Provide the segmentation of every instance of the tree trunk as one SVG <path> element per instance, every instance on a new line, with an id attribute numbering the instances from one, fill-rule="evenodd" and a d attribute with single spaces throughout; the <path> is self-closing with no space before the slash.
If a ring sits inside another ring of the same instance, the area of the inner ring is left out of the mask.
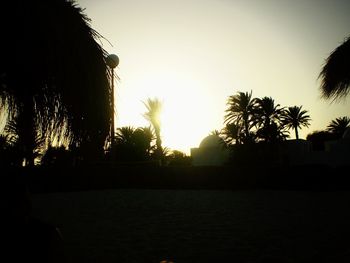
<path id="1" fill-rule="evenodd" d="M 162 145 L 160 134 L 160 132 L 157 128 L 156 133 L 156 142 L 157 150 L 156 148 L 157 153 L 157 157 L 160 163 L 160 165 L 162 165 L 163 153 L 162 155 L 163 150 L 162 152 L 162 147 L 161 143 Z"/>
<path id="2" fill-rule="evenodd" d="M 25 159 L 25 166 L 34 167 L 34 154 L 35 148 L 36 128 L 34 122 L 34 103 L 31 97 L 27 95 L 24 100 L 21 112 L 20 113 L 19 120 L 24 122 L 17 124 L 20 130 L 18 136 L 22 138 L 18 140 L 23 143 L 22 147 L 23 151 L 23 155 Z"/>
<path id="3" fill-rule="evenodd" d="M 299 139 L 298 130 L 298 128 L 296 127 L 294 127 L 295 131 L 295 136 L 297 141 Z"/>

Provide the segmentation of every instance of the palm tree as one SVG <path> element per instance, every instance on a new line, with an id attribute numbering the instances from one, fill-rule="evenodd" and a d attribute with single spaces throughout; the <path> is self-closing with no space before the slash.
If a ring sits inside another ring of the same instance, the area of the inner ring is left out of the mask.
<path id="1" fill-rule="evenodd" d="M 241 131 L 241 127 L 237 125 L 234 123 L 227 123 L 223 129 L 221 133 L 226 144 L 229 145 L 237 144 L 241 144 L 242 135 Z"/>
<path id="2" fill-rule="evenodd" d="M 326 98 L 332 98 L 336 99 L 347 95 L 349 91 L 350 83 L 350 70 L 349 66 L 350 56 L 350 36 L 346 40 L 333 51 L 326 60 L 325 64 L 322 69 L 319 78 L 321 78 L 321 87 L 322 95 Z"/>
<path id="3" fill-rule="evenodd" d="M 227 107 L 226 114 L 223 121 L 226 123 L 234 123 L 239 126 L 241 131 L 243 135 L 242 142 L 250 142 L 254 141 L 254 134 L 250 131 L 254 125 L 254 112 L 256 105 L 256 101 L 252 97 L 252 92 L 248 93 L 248 92 L 242 93 L 244 92 L 239 92 L 235 95 L 230 96 L 227 103 L 228 109 Z"/>
<path id="4" fill-rule="evenodd" d="M 23 160 L 21 153 L 18 148 L 18 144 L 16 144 L 8 134 L 1 134 L 0 137 L 0 164 L 2 167 L 7 166 L 17 166 L 17 167 L 22 165 L 21 161 Z"/>
<path id="5" fill-rule="evenodd" d="M 215 129 L 216 130 L 213 130 L 208 134 L 211 135 L 221 136 L 221 132 L 220 131 Z M 176 150 L 175 150 L 176 152 L 178 151 Z"/>
<path id="6" fill-rule="evenodd" d="M 169 166 L 187 166 L 191 165 L 191 157 L 186 155 L 187 154 L 183 152 L 178 150 L 173 150 L 169 157 Z"/>
<path id="7" fill-rule="evenodd" d="M 16 165 L 22 165 L 22 162 L 26 166 L 34 166 L 34 162 L 36 158 L 41 156 L 44 149 L 45 143 L 45 138 L 39 133 L 35 133 L 36 130 L 38 130 L 37 123 L 32 123 L 33 126 L 28 129 L 28 127 L 24 127 L 27 123 L 26 121 L 21 119 L 25 115 L 18 115 L 17 118 L 8 122 L 5 127 L 5 132 L 13 146 L 14 146 L 19 150 L 18 152 L 22 157 L 18 160 L 20 163 Z"/>
<path id="8" fill-rule="evenodd" d="M 156 139 L 152 130 L 150 127 L 144 127 L 140 128 L 137 128 L 134 133 L 133 136 L 134 143 L 136 150 L 138 154 L 141 158 L 145 159 L 150 156 L 152 151 L 154 150 L 154 146 L 153 143 L 155 139 Z"/>
<path id="9" fill-rule="evenodd" d="M 154 138 L 152 131 L 149 127 L 140 128 L 136 128 L 130 126 L 118 128 L 116 134 L 115 138 L 115 142 L 116 147 L 112 147 L 111 150 L 115 150 L 117 152 L 116 156 L 117 160 L 126 161 L 146 161 L 150 157 L 153 150 L 153 146 L 152 145 Z"/>
<path id="10" fill-rule="evenodd" d="M 54 166 L 58 167 L 67 166 L 73 166 L 74 162 L 74 159 L 71 151 L 67 149 L 63 146 L 54 147 L 54 146 L 49 145 L 43 156 L 40 161 L 41 165 L 44 166 Z"/>
<path id="11" fill-rule="evenodd" d="M 349 128 L 350 128 L 350 118 L 345 116 L 344 117 L 340 117 L 333 120 L 331 122 L 327 127 L 327 131 L 332 133 L 338 137 L 336 138 L 341 138 L 346 130 Z"/>
<path id="12" fill-rule="evenodd" d="M 133 139 L 133 135 L 136 129 L 135 128 L 130 126 L 125 126 L 127 127 L 122 127 L 117 129 L 117 130 L 115 138 L 117 144 L 132 144 Z"/>
<path id="13" fill-rule="evenodd" d="M 285 130 L 285 129 L 284 125 L 280 125 L 274 122 L 273 121 L 270 125 L 266 126 L 264 126 L 258 129 L 256 134 L 258 138 L 262 139 L 263 141 L 271 143 L 272 142 L 277 142 L 286 140 L 289 136 L 289 132 Z"/>
<path id="14" fill-rule="evenodd" d="M 301 129 L 302 126 L 309 127 L 311 119 L 306 110 L 302 110 L 302 106 L 292 106 L 294 107 L 289 107 L 284 111 L 282 119 L 283 124 L 285 125 L 287 129 L 294 129 L 295 131 L 295 136 L 298 141 L 299 138 L 298 129 Z"/>
<path id="15" fill-rule="evenodd" d="M 143 115 L 147 121 L 149 121 L 153 128 L 156 136 L 156 147 L 157 155 L 156 153 L 157 158 L 161 159 L 163 150 L 162 151 L 161 130 L 161 122 L 160 117 L 162 109 L 162 102 L 158 99 L 156 98 L 152 99 L 148 98 L 147 102 L 143 102 L 147 110 L 147 112 Z"/>
<path id="16" fill-rule="evenodd" d="M 89 26 L 90 21 L 74 1 L 64 0 L 41 1 L 37 0 L 29 1 L 21 0 L 19 1 L 2 1 L 0 5 L 0 22 L 2 26 L 2 32 L 9 40 L 0 42 L 0 99 L 1 111 L 7 111 L 7 121 L 15 120 L 24 122 L 20 126 L 26 129 L 19 134 L 32 134 L 39 133 L 47 138 L 53 133 L 63 134 L 68 145 L 88 145 L 91 153 L 102 153 L 104 143 L 109 131 L 112 115 L 111 111 L 110 88 L 108 80 L 109 76 L 105 61 L 106 53 L 97 42 L 101 36 Z M 33 136 L 27 136 L 19 140 L 29 149 L 34 140 Z M 25 46 L 25 53 L 19 52 Z"/>
<path id="17" fill-rule="evenodd" d="M 279 104 L 276 105 L 274 101 L 271 97 L 264 97 L 261 99 L 256 99 L 256 104 L 257 104 L 256 108 L 254 112 L 255 116 L 255 123 L 258 125 L 257 136 L 265 141 L 270 142 L 274 141 L 283 140 L 288 136 L 284 130 L 281 119 L 284 108 L 281 108 Z"/>

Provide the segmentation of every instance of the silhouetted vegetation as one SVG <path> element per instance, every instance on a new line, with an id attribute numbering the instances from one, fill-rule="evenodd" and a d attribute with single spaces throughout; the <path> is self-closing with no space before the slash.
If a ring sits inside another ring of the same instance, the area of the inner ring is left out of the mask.
<path id="1" fill-rule="evenodd" d="M 68 150 L 66 147 L 62 146 L 56 147 L 49 145 L 45 153 L 41 159 L 41 165 L 47 167 L 70 167 L 76 164 L 75 159 L 74 153 L 72 150 Z"/>
<path id="2" fill-rule="evenodd" d="M 23 158 L 22 153 L 18 148 L 18 145 L 11 141 L 10 137 L 7 135 L 0 135 L 0 165 L 3 167 L 11 167 L 17 166 L 17 167 L 22 165 Z"/>
<path id="3" fill-rule="evenodd" d="M 58 136 L 63 137 L 66 145 L 81 146 L 90 152 L 83 152 L 85 159 L 96 160 L 103 152 L 103 148 L 109 129 L 111 121 L 110 102 L 110 89 L 108 81 L 108 73 L 105 62 L 106 53 L 101 47 L 97 41 L 101 36 L 90 27 L 89 20 L 78 6 L 72 1 L 50 1 L 44 2 L 37 0 L 33 1 L 3 1 L 0 6 L 0 22 L 3 26 L 1 30 L 7 41 L 0 41 L 0 111 L 6 111 L 5 118 L 11 127 L 17 127 L 13 132 L 26 165 L 33 165 L 37 153 L 36 146 L 38 142 L 37 135 L 47 138 Z M 19 51 L 25 47 L 25 54 Z M 26 64 L 24 71 L 22 65 Z"/>
<path id="4" fill-rule="evenodd" d="M 338 117 L 330 122 L 330 123 L 325 130 L 321 131 L 315 131 L 307 135 L 307 140 L 311 142 L 313 150 L 318 151 L 324 151 L 325 149 L 325 143 L 329 141 L 333 141 L 338 140 L 342 138 L 346 130 L 350 128 L 350 119 L 347 117 Z"/>
<path id="5" fill-rule="evenodd" d="M 349 91 L 350 79 L 349 63 L 350 59 L 350 37 L 349 37 L 332 52 L 326 60 L 326 62 L 319 76 L 321 79 L 321 89 L 322 95 L 326 98 L 332 98 L 336 99 L 347 95 Z"/>
<path id="6" fill-rule="evenodd" d="M 168 165 L 171 166 L 190 166 L 191 164 L 191 157 L 188 156 L 183 152 L 176 150 L 174 150 L 168 157 Z"/>
<path id="7" fill-rule="evenodd" d="M 239 92 L 235 95 L 233 95 L 228 98 L 227 107 L 225 118 L 225 123 L 234 123 L 238 129 L 236 138 L 237 137 L 236 141 L 239 143 L 251 143 L 255 141 L 256 135 L 252 130 L 256 123 L 255 118 L 256 101 L 252 97 L 252 92 L 248 93 Z"/>
<path id="8" fill-rule="evenodd" d="M 114 158 L 113 162 L 143 162 L 150 161 L 155 148 L 154 143 L 155 137 L 150 127 L 139 128 L 129 127 L 124 127 L 118 128 L 116 133 L 115 140 L 109 152 Z"/>
<path id="9" fill-rule="evenodd" d="M 342 137 L 347 129 L 350 128 L 350 118 L 345 116 L 344 117 L 340 117 L 335 119 L 334 121 L 333 119 L 327 127 L 327 131 L 331 133 L 338 139 L 342 138 Z"/>
<path id="10" fill-rule="evenodd" d="M 265 97 L 261 99 L 255 99 L 257 106 L 255 110 L 254 109 L 257 126 L 257 138 L 263 141 L 268 142 L 276 142 L 285 140 L 289 135 L 285 128 L 282 118 L 285 112 L 285 108 L 281 108 L 279 104 L 275 105 L 274 100 L 270 97 Z"/>
<path id="11" fill-rule="evenodd" d="M 156 98 L 152 99 L 148 99 L 147 102 L 143 102 L 146 107 L 147 111 L 144 115 L 145 119 L 150 122 L 154 130 L 154 131 L 156 138 L 156 145 L 155 154 L 157 159 L 161 161 L 162 161 L 164 155 L 163 154 L 161 135 L 161 118 L 160 120 L 162 108 L 162 104 L 160 100 Z"/>
<path id="12" fill-rule="evenodd" d="M 282 117 L 282 121 L 284 125 L 285 125 L 287 129 L 294 129 L 296 139 L 299 139 L 298 129 L 301 129 L 302 126 L 309 127 L 311 119 L 306 110 L 302 110 L 302 106 L 294 106 L 292 107 L 288 107 L 284 112 Z"/>
<path id="13" fill-rule="evenodd" d="M 225 126 L 220 133 L 220 137 L 222 137 L 229 148 L 231 152 L 230 163 L 237 165 L 249 165 L 252 161 L 266 164 L 272 161 L 283 159 L 283 157 L 279 156 L 277 144 L 286 140 L 289 136 L 289 129 L 294 129 L 296 138 L 299 138 L 298 130 L 303 126 L 308 127 L 311 119 L 307 112 L 300 107 L 296 106 L 290 107 L 283 107 L 275 103 L 274 99 L 270 97 L 256 98 L 252 98 L 252 92 L 248 93 L 239 92 L 235 95 L 231 95 L 228 99 L 226 114 L 224 118 Z"/>

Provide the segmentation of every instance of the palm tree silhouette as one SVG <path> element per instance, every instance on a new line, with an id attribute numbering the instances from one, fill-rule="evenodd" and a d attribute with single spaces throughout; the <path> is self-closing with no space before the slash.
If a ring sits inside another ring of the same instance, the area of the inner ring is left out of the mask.
<path id="1" fill-rule="evenodd" d="M 284 130 L 281 119 L 284 108 L 280 108 L 280 104 L 275 104 L 274 100 L 270 97 L 264 97 L 261 99 L 256 99 L 256 103 L 257 105 L 254 112 L 255 116 L 255 121 L 258 126 L 257 135 L 259 137 L 265 141 L 268 142 L 283 140 L 288 136 Z"/>
<path id="2" fill-rule="evenodd" d="M 18 150 L 18 144 L 14 142 L 12 137 L 8 134 L 1 134 L 0 137 L 0 164 L 2 167 L 7 166 L 17 166 L 17 167 L 22 165 L 21 161 L 23 160 L 22 152 Z"/>
<path id="3" fill-rule="evenodd" d="M 302 126 L 309 127 L 311 119 L 306 110 L 302 110 L 302 106 L 295 106 L 291 107 L 288 107 L 283 113 L 282 121 L 284 125 L 285 125 L 287 129 L 294 129 L 295 131 L 295 136 L 298 141 L 299 138 L 298 129 L 301 129 Z"/>
<path id="4" fill-rule="evenodd" d="M 343 117 L 339 117 L 334 120 L 333 119 L 329 125 L 328 125 L 326 130 L 329 132 L 333 133 L 337 138 L 341 138 L 346 130 L 349 128 L 350 128 L 350 118 L 345 116 Z"/>
<path id="5" fill-rule="evenodd" d="M 347 95 L 349 91 L 350 81 L 350 70 L 349 66 L 350 56 L 350 36 L 346 40 L 333 51 L 326 60 L 325 64 L 322 69 L 319 78 L 321 78 L 321 87 L 322 95 L 326 98 L 332 98 L 336 99 Z"/>
<path id="6" fill-rule="evenodd" d="M 152 99 L 150 98 L 146 101 L 148 102 L 143 102 L 147 110 L 147 112 L 143 115 L 146 120 L 149 121 L 153 128 L 156 136 L 156 156 L 160 161 L 163 155 L 161 135 L 161 126 L 160 117 L 162 109 L 162 105 L 161 101 L 157 98 Z"/>
<path id="7" fill-rule="evenodd" d="M 74 1 L 62 0 L 43 1 L 37 0 L 29 1 L 21 0 L 19 1 L 2 1 L 0 5 L 0 19 L 2 34 L 6 36 L 7 41 L 0 41 L 0 86 L 1 110 L 8 110 L 8 120 L 20 120 L 26 124 L 20 126 L 26 129 L 19 134 L 32 134 L 39 133 L 46 137 L 53 133 L 63 134 L 68 145 L 88 145 L 92 155 L 103 152 L 103 146 L 109 131 L 111 121 L 109 75 L 105 62 L 106 53 L 96 41 L 100 38 L 99 34 L 90 27 L 90 21 Z M 33 135 L 20 139 L 28 150 L 34 140 Z M 32 132 L 36 127 L 39 131 Z"/>
<path id="8" fill-rule="evenodd" d="M 238 124 L 231 122 L 233 123 L 227 123 L 223 129 L 221 133 L 223 137 L 226 144 L 229 145 L 237 144 L 241 144 L 242 135 L 241 132 L 241 127 L 237 125 Z"/>
<path id="9" fill-rule="evenodd" d="M 115 140 L 116 147 L 113 147 L 112 150 L 116 150 L 118 154 L 116 156 L 118 160 L 125 161 L 143 161 L 148 160 L 150 156 L 153 149 L 152 143 L 154 139 L 154 136 L 151 129 L 148 127 L 140 128 L 136 128 L 129 126 L 123 127 L 117 129 Z"/>
<path id="10" fill-rule="evenodd" d="M 18 152 L 21 156 L 17 165 L 34 166 L 35 158 L 40 157 L 44 149 L 45 143 L 45 138 L 39 133 L 35 132 L 40 129 L 36 126 L 39 124 L 33 122 L 36 120 L 31 120 L 30 124 L 34 125 L 28 129 L 28 127 L 22 127 L 29 123 L 25 120 L 20 119 L 25 117 L 24 113 L 16 117 L 16 119 L 10 120 L 6 125 L 4 130 L 12 144 L 14 146 L 19 150 Z"/>
<path id="11" fill-rule="evenodd" d="M 244 92 L 239 92 L 235 95 L 229 96 L 227 104 L 228 108 L 227 107 L 226 114 L 223 121 L 226 123 L 235 123 L 239 127 L 241 131 L 243 136 L 242 141 L 245 142 L 254 142 L 254 134 L 250 131 L 254 125 L 254 113 L 256 106 L 256 100 L 252 99 L 252 92 L 248 93 L 248 92 L 242 93 Z"/>
<path id="12" fill-rule="evenodd" d="M 43 156 L 40 161 L 41 166 L 55 166 L 59 167 L 66 166 L 72 166 L 74 162 L 74 159 L 71 151 L 66 149 L 64 146 L 60 146 L 56 147 L 49 145 Z"/>

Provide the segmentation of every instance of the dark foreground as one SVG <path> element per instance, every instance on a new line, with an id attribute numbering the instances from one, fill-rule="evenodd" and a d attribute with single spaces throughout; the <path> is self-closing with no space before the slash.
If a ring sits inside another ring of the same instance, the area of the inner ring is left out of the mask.
<path id="1" fill-rule="evenodd" d="M 327 191 L 350 190 L 350 177 L 349 175 L 350 167 L 333 167 L 318 165 L 288 166 L 281 166 L 247 165 L 239 167 L 156 167 L 133 166 L 113 167 L 100 166 L 95 165 L 96 166 L 78 167 L 37 168 L 25 171 L 27 179 L 31 192 L 61 192 L 112 189 L 184 189 L 239 190 L 272 190 L 315 191 Z"/>
<path id="2" fill-rule="evenodd" d="M 69 168 L 59 167 L 55 169 L 43 168 L 23 171 L 33 199 L 33 216 L 60 227 L 63 234 L 68 258 L 73 262 L 159 262 L 163 260 L 178 262 L 285 262 L 350 262 L 350 191 L 349 167 L 304 166 L 266 167 L 262 166 L 222 167 L 119 167 L 92 166 Z"/>
<path id="3" fill-rule="evenodd" d="M 59 226 L 64 236 L 67 253 L 72 262 L 159 262 L 164 259 L 176 262 L 295 262 L 350 262 L 350 214 L 349 209 L 350 195 L 347 191 L 326 192 L 262 190 L 231 191 L 223 190 L 157 190 L 135 189 L 108 190 L 33 194 L 33 215 Z"/>

